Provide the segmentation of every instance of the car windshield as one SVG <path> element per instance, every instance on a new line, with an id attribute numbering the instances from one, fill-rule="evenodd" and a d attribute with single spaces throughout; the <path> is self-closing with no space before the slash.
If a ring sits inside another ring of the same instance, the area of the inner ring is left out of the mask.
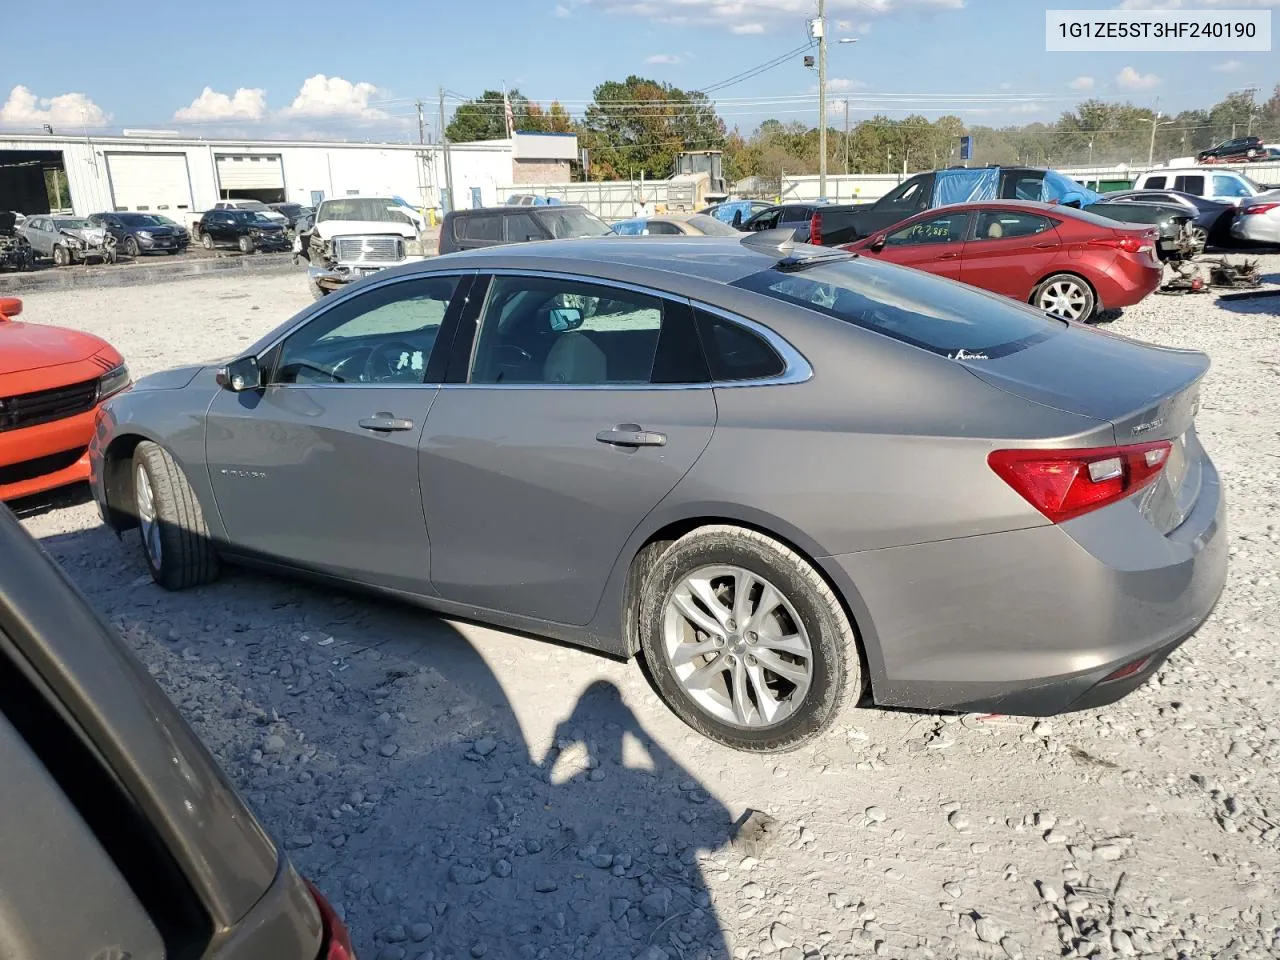
<path id="1" fill-rule="evenodd" d="M 252 200 L 241 200 L 236 202 L 238 209 L 249 211 L 266 211 L 270 208 L 260 201 Z"/>
<path id="2" fill-rule="evenodd" d="M 711 216 L 699 214 L 689 217 L 688 223 L 702 233 L 709 236 L 730 236 L 739 237 L 741 232 Z"/>
<path id="3" fill-rule="evenodd" d="M 558 239 L 603 236 L 611 234 L 610 228 L 604 221 L 584 210 L 562 209 L 544 209 L 540 214 L 542 222 L 551 232 L 553 237 Z"/>
<path id="4" fill-rule="evenodd" d="M 56 229 L 80 229 L 89 227 L 90 225 L 87 220 L 75 218 L 58 218 L 53 221 Z"/>
<path id="5" fill-rule="evenodd" d="M 403 212 L 404 208 L 393 199 L 363 197 L 365 198 L 348 198 L 322 202 L 316 214 L 316 223 L 331 221 L 362 221 L 404 223 L 412 223 L 411 219 Z"/>
<path id="6" fill-rule="evenodd" d="M 173 225 L 174 222 L 163 216 L 144 214 L 118 215 L 123 223 L 130 226 L 148 226 Z"/>
<path id="7" fill-rule="evenodd" d="M 793 273 L 772 268 L 737 280 L 734 285 L 772 298 L 807 308 L 952 359 L 988 359 L 1012 353 L 1052 336 L 1065 326 L 1064 322 L 1015 303 L 915 271 L 886 264 L 853 259 L 813 265 Z"/>

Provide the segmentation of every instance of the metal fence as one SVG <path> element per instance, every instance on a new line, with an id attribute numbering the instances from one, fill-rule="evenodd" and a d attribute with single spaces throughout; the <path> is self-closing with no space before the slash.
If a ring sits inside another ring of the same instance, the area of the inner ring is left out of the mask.
<path id="1" fill-rule="evenodd" d="M 671 183 L 661 180 L 631 181 L 584 182 L 551 184 L 520 184 L 498 187 L 498 195 L 501 202 L 514 195 L 530 195 L 560 199 L 563 203 L 579 204 L 603 219 L 613 221 L 632 217 L 641 198 L 645 199 L 651 212 L 659 205 L 673 211 L 683 207 L 685 211 L 692 211 L 693 187 L 690 183 Z"/>

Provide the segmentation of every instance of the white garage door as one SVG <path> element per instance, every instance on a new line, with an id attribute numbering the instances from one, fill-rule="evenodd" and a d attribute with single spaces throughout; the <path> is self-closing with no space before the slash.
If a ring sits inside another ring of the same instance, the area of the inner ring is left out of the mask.
<path id="1" fill-rule="evenodd" d="M 166 212 L 171 213 L 191 210 L 191 190 L 185 154 L 128 153 L 107 153 L 106 162 L 114 210 Z"/>
<path id="2" fill-rule="evenodd" d="M 267 190 L 284 190 L 284 182 L 280 155 L 217 155 L 216 162 L 220 191 Z"/>

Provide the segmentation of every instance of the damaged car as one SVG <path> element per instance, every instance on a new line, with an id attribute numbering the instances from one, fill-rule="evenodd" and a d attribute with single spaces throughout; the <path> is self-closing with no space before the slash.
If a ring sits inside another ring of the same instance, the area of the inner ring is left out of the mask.
<path id="1" fill-rule="evenodd" d="M 11 268 L 20 271 L 30 270 L 35 260 L 30 244 L 22 234 L 18 226 L 18 214 L 8 211 L 0 211 L 0 268 Z"/>
<path id="2" fill-rule="evenodd" d="M 21 230 L 35 257 L 51 259 L 56 267 L 95 260 L 104 263 L 114 263 L 116 259 L 116 240 L 104 227 L 91 225 L 87 219 L 71 217 L 42 215 L 28 218 Z"/>
<path id="3" fill-rule="evenodd" d="M 425 220 L 417 210 L 392 197 L 343 197 L 322 201 L 317 208 L 311 228 L 298 233 L 293 244 L 295 256 L 309 261 L 308 278 L 313 298 L 318 299 L 346 284 L 386 268 L 425 259 L 427 254 L 424 238 Z"/>

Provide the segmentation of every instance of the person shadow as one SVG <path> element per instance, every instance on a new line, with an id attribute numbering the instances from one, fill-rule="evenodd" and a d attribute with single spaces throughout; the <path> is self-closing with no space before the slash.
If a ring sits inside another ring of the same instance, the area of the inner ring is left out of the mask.
<path id="1" fill-rule="evenodd" d="M 450 960 L 456 958 L 727 960 L 730 954 L 701 863 L 729 842 L 734 829 L 729 811 L 651 735 L 610 676 L 624 677 L 626 667 L 546 641 L 455 624 L 403 603 L 331 590 L 232 567 L 208 587 L 174 593 L 151 585 L 132 533 L 123 545 L 103 527 L 45 536 L 42 542 L 115 625 L 181 709 L 286 854 L 333 902 L 353 934 L 358 955 L 369 960 Z"/>

